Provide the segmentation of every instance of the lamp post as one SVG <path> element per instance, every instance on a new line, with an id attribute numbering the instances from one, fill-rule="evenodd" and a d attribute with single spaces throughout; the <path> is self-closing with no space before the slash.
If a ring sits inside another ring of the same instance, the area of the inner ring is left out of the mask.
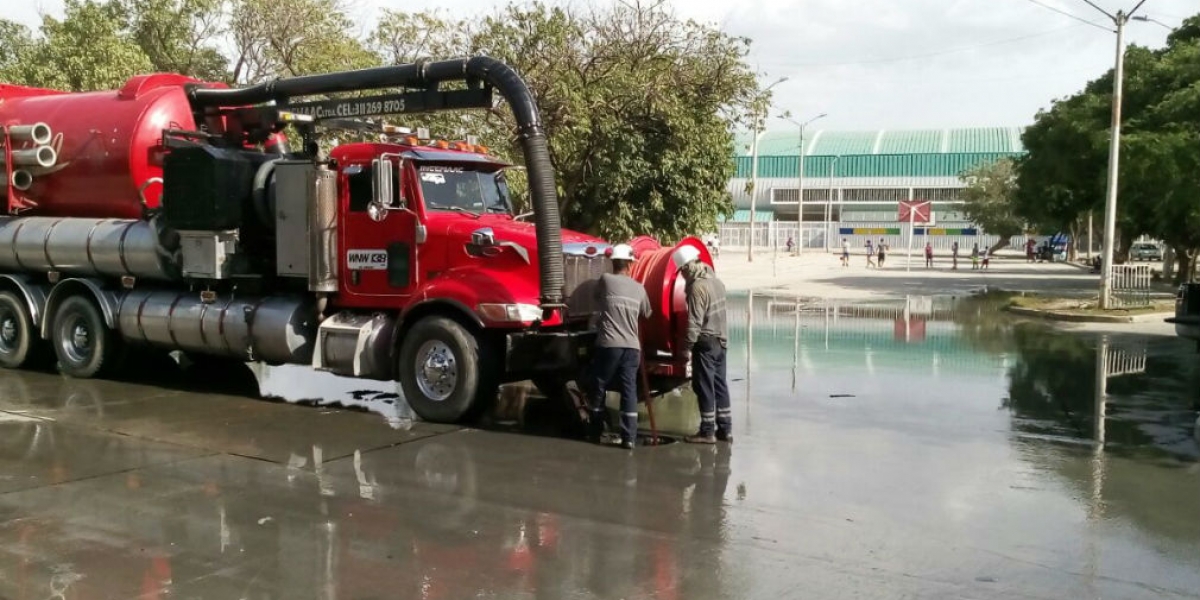
<path id="1" fill-rule="evenodd" d="M 1116 28 L 1116 55 L 1114 71 L 1113 101 L 1105 211 L 1102 253 L 1101 278 L 1099 306 L 1103 309 L 1111 308 L 1112 278 L 1119 172 L 1119 154 L 1125 46 L 1124 35 L 1124 27 L 1146 0 L 1140 0 L 1128 14 L 1120 10 L 1115 14 L 1110 14 L 1089 0 L 1084 1 L 1113 21 Z"/>
<path id="2" fill-rule="evenodd" d="M 840 158 L 840 156 L 834 156 L 830 162 L 829 171 L 827 193 L 827 200 L 825 214 L 826 235 L 825 236 L 825 249 L 827 253 L 830 251 L 830 231 L 832 219 L 833 185 L 836 164 Z"/>
<path id="3" fill-rule="evenodd" d="M 1133 20 L 1153 23 L 1158 25 L 1173 32 L 1176 28 L 1169 25 L 1151 17 L 1144 15 L 1136 16 L 1129 17 Z"/>
<path id="4" fill-rule="evenodd" d="M 797 208 L 798 212 L 797 219 L 797 253 L 803 253 L 803 232 L 802 228 L 803 218 L 803 200 L 805 160 L 805 130 L 807 125 L 828 115 L 826 113 L 822 113 L 803 122 L 799 122 L 786 116 L 786 120 L 798 126 L 799 130 L 798 163 L 798 195 Z"/>
<path id="5" fill-rule="evenodd" d="M 749 232 L 748 246 L 747 248 L 748 262 L 753 262 L 755 234 L 755 216 L 758 192 L 757 184 L 758 166 L 758 147 L 761 136 L 765 133 L 761 117 L 756 117 L 754 125 L 754 135 L 751 149 L 752 155 L 750 193 Z M 765 88 L 762 93 L 765 94 L 778 84 L 787 81 L 787 77 L 782 77 Z"/>

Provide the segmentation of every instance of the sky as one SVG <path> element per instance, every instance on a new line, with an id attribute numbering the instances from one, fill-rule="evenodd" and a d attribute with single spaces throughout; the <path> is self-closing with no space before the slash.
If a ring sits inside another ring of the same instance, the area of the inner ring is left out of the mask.
<path id="1" fill-rule="evenodd" d="M 761 74 L 763 86 L 786 76 L 787 80 L 775 86 L 775 115 L 788 111 L 797 121 L 827 113 L 812 129 L 863 130 L 1028 125 L 1039 109 L 1048 107 L 1053 99 L 1069 95 L 1114 65 L 1115 39 L 1110 20 L 1083 0 L 744 0 L 667 0 L 679 16 L 708 22 L 733 35 L 749 37 L 753 43 L 749 60 Z M 490 13 L 500 3 L 496 0 L 351 0 L 353 14 L 369 29 L 381 7 L 414 10 L 443 8 L 457 15 Z M 1138 13 L 1176 27 L 1183 18 L 1200 11 L 1197 0 L 1147 0 Z M 62 0 L 35 0 L 6 6 L 5 17 L 35 27 L 41 14 L 60 15 Z M 1125 29 L 1128 42 L 1161 48 L 1169 31 L 1161 24 L 1134 21 Z M 1138 0 L 1092 0 L 1110 13 L 1131 9 Z M 796 127 L 775 117 L 767 124 L 772 130 Z M 551 0 L 550 4 L 579 4 L 579 0 Z M 602 6 L 619 0 L 589 0 Z M 1107 30 L 1083 22 L 1079 19 L 1107 26 Z"/>

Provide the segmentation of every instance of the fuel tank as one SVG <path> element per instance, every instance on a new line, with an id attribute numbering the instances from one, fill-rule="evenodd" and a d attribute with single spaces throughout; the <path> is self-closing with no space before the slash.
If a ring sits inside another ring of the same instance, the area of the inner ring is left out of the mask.
<path id="1" fill-rule="evenodd" d="M 235 297 L 220 298 L 211 303 L 203 302 L 198 293 L 167 290 L 136 289 L 124 295 L 120 303 L 118 328 L 125 339 L 138 343 L 251 361 L 259 361 L 275 364 L 307 364 L 311 362 L 317 327 L 317 312 L 311 299 L 303 296 Z"/>
<path id="2" fill-rule="evenodd" d="M 167 281 L 179 278 L 178 237 L 170 232 L 161 230 L 157 221 L 45 217 L 0 217 L 0 272 L 48 272 L 55 271 L 72 275 L 121 277 L 132 276 L 141 279 Z"/>
<path id="3" fill-rule="evenodd" d="M 672 255 L 681 247 L 690 246 L 698 250 L 700 260 L 712 267 L 713 260 L 705 244 L 696 237 L 686 238 L 674 246 L 662 246 L 653 238 L 643 236 L 630 241 L 637 257 L 630 275 L 645 287 L 651 303 L 653 314 L 651 318 L 641 324 L 642 350 L 648 369 L 652 374 L 674 378 L 688 377 L 687 366 L 691 351 L 686 346 L 686 337 L 688 314 L 686 300 L 686 282 L 672 259 Z"/>
<path id="4" fill-rule="evenodd" d="M 35 88 L 0 85 L 0 124 L 7 126 L 45 123 L 53 134 L 49 145 L 57 152 L 57 162 L 49 168 L 33 171 L 33 181 L 25 194 L 38 205 L 22 215 L 112 218 L 139 218 L 142 214 L 142 198 L 138 191 L 144 188 L 145 205 L 153 209 L 160 204 L 163 148 L 160 141 L 164 129 L 196 130 L 196 125 L 184 89 L 185 84 L 201 82 L 172 73 L 134 76 L 119 90 L 82 93 L 65 93 Z"/>

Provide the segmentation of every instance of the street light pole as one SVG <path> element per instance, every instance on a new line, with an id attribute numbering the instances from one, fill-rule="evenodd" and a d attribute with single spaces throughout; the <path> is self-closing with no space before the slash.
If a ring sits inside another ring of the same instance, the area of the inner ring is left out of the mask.
<path id="1" fill-rule="evenodd" d="M 752 142 L 751 153 L 752 151 L 750 205 L 749 218 L 749 235 L 747 251 L 748 253 L 748 262 L 753 262 L 754 245 L 755 241 L 756 207 L 756 203 L 758 191 L 757 181 L 758 163 L 758 147 L 759 141 L 763 133 L 756 121 L 756 128 Z"/>
<path id="2" fill-rule="evenodd" d="M 827 188 L 827 198 L 825 214 L 825 225 L 826 229 L 825 236 L 825 249 L 827 253 L 830 251 L 830 231 L 832 218 L 833 184 L 835 172 L 835 168 L 840 156 L 834 156 L 830 162 L 829 173 Z"/>
<path id="3" fill-rule="evenodd" d="M 758 166 L 758 149 L 759 141 L 765 130 L 762 118 L 756 118 L 754 122 L 754 135 L 752 143 L 752 156 L 750 193 L 749 232 L 747 251 L 748 262 L 753 262 L 755 234 L 755 218 L 758 190 L 757 184 Z M 787 81 L 787 77 L 782 77 L 765 88 L 762 93 L 765 94 L 778 84 Z M 764 115 L 768 111 L 764 110 Z"/>
<path id="4" fill-rule="evenodd" d="M 1111 19 L 1116 27 L 1116 54 L 1114 71 L 1113 102 L 1105 209 L 1104 234 L 1102 251 L 1101 279 L 1099 305 L 1101 309 L 1110 309 L 1112 302 L 1112 278 L 1119 177 L 1120 130 L 1121 124 L 1125 45 L 1124 40 L 1124 27 L 1136 11 L 1144 4 L 1146 0 L 1140 0 L 1128 14 L 1120 11 L 1112 15 L 1089 0 L 1084 1 Z"/>
<path id="5" fill-rule="evenodd" d="M 807 125 L 828 115 L 826 113 L 822 113 L 802 123 L 796 121 L 790 118 L 786 118 L 790 122 L 799 126 L 798 166 L 798 197 L 797 208 L 798 212 L 797 219 L 797 254 L 803 254 L 803 202 L 804 182 L 805 160 L 805 130 Z"/>
<path id="6" fill-rule="evenodd" d="M 1111 307 L 1112 279 L 1119 172 L 1120 132 L 1122 107 L 1124 48 L 1124 27 L 1128 17 L 1119 11 L 1115 17 L 1117 42 L 1114 80 L 1112 117 L 1105 213 L 1101 276 L 1100 309 L 1107 309 Z"/>

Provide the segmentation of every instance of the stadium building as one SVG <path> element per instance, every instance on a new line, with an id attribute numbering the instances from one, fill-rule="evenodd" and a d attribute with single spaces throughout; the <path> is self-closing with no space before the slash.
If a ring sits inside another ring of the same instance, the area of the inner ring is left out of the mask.
<path id="1" fill-rule="evenodd" d="M 934 224 L 914 227 L 914 246 L 923 247 L 927 239 L 937 248 L 948 248 L 954 240 L 970 249 L 970 244 L 990 245 L 998 239 L 970 223 L 961 210 L 962 172 L 980 164 L 1024 154 L 1019 127 L 997 127 L 937 130 L 813 131 L 805 132 L 803 174 L 799 168 L 799 130 L 769 130 L 759 135 L 754 216 L 755 246 L 782 246 L 790 235 L 808 248 L 840 247 L 841 239 L 846 237 L 854 247 L 861 247 L 867 239 L 884 239 L 895 249 L 906 244 L 910 225 L 897 220 L 901 200 L 931 200 Z M 737 171 L 728 188 L 734 200 L 735 212 L 720 225 L 723 246 L 745 247 L 751 231 L 751 195 L 748 191 L 752 164 L 752 134 L 738 135 L 735 144 Z M 803 188 L 803 202 L 798 204 L 799 190 Z"/>

